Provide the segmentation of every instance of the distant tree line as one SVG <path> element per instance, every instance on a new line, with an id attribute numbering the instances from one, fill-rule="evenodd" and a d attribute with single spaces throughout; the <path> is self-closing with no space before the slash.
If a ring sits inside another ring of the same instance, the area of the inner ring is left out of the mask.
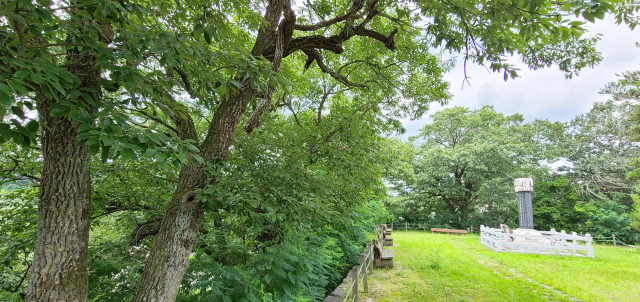
<path id="1" fill-rule="evenodd" d="M 551 122 L 542 119 L 527 123 L 520 114 L 508 116 L 495 112 L 489 105 L 475 111 L 460 107 L 441 110 L 432 115 L 432 122 L 424 126 L 418 136 L 412 138 L 404 147 L 414 150 L 411 159 L 412 170 L 405 179 L 396 181 L 394 196 L 387 199 L 386 206 L 398 222 L 399 217 L 408 222 L 426 222 L 439 225 L 446 224 L 461 228 L 483 224 L 496 227 L 500 224 L 518 226 L 518 208 L 512 181 L 517 178 L 534 177 L 533 206 L 535 227 L 541 230 L 554 229 L 587 233 L 597 236 L 610 236 L 614 233 L 625 242 L 640 242 L 638 183 L 638 158 L 640 154 L 638 139 L 638 90 L 637 72 L 624 73 L 620 81 L 609 85 L 602 92 L 614 94 L 612 100 L 594 104 L 591 111 L 577 116 L 567 123 Z"/>

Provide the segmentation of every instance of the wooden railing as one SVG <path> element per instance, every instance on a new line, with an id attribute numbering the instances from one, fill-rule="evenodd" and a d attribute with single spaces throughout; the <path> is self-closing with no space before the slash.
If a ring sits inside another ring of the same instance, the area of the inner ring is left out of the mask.
<path id="1" fill-rule="evenodd" d="M 423 231 L 427 232 L 432 228 L 454 229 L 458 229 L 452 225 L 444 224 L 440 224 L 418 223 L 411 223 L 403 222 L 399 223 L 397 222 L 393 223 L 388 224 L 393 230 L 404 231 L 414 230 L 419 231 Z M 469 234 L 479 233 L 480 228 L 476 226 L 472 226 L 464 229 L 468 231 Z"/>
<path id="2" fill-rule="evenodd" d="M 603 242 L 612 242 L 613 246 L 618 246 L 618 245 L 626 247 L 636 248 L 640 247 L 640 246 L 627 244 L 619 239 L 620 238 L 617 238 L 615 234 L 612 234 L 612 236 L 597 236 L 593 237 L 593 239 L 594 243 Z"/>
<path id="3" fill-rule="evenodd" d="M 359 301 L 360 295 L 360 289 L 362 289 L 364 293 L 369 293 L 369 277 L 373 274 L 374 262 L 374 255 L 372 243 L 369 243 L 360 257 L 360 263 L 359 267 L 352 276 L 353 278 L 343 302 L 350 301 Z M 382 225 L 375 226 L 374 233 L 378 241 L 381 241 L 383 237 Z"/>
<path id="4" fill-rule="evenodd" d="M 368 276 L 373 275 L 374 258 L 372 245 L 368 244 L 365 252 L 361 255 L 359 268 L 355 272 L 352 283 L 346 296 L 343 300 L 343 302 L 350 301 L 359 301 L 361 284 L 364 293 L 369 293 Z"/>

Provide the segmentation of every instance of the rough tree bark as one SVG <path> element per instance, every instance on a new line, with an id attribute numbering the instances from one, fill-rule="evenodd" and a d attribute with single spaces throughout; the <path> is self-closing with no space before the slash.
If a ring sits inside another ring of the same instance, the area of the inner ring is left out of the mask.
<path id="1" fill-rule="evenodd" d="M 51 117 L 49 106 L 56 101 L 39 93 L 37 99 L 37 108 L 42 128 L 41 136 L 42 152 L 44 158 L 39 197 L 38 222 L 37 237 L 34 248 L 33 261 L 25 301 L 43 302 L 50 301 L 86 301 L 88 290 L 88 249 L 91 203 L 90 150 L 87 144 L 78 145 L 76 140 L 80 124 L 72 121 L 65 117 Z M 93 67 L 94 56 L 76 55 L 72 49 L 68 56 L 67 69 L 78 77 L 82 82 L 81 87 L 92 88 L 96 91 L 100 91 L 100 72 Z M 93 93 L 93 99 L 99 101 L 99 93 Z"/>
<path id="2" fill-rule="evenodd" d="M 39 196 L 37 236 L 34 248 L 33 257 L 25 300 L 29 302 L 66 301 L 86 301 L 88 292 L 88 248 L 91 206 L 90 150 L 88 144 L 78 144 L 76 138 L 79 133 L 80 124 L 67 117 L 52 117 L 50 106 L 57 101 L 47 96 L 38 87 L 35 100 L 41 126 L 40 140 L 42 145 L 43 163 Z M 78 89 L 83 89 L 98 104 L 101 100 L 101 70 L 96 67 L 96 56 L 90 53 L 81 53 L 77 47 L 69 47 L 66 52 L 65 69 L 76 76 L 80 82 Z M 99 41 L 109 44 L 114 38 L 113 29 L 109 23 L 102 20 L 89 20 L 79 17 L 76 23 L 80 25 L 89 22 L 101 26 L 101 33 L 95 36 Z M 76 18 L 76 10 L 69 10 L 71 18 Z M 35 38 L 36 43 L 46 44 L 46 42 Z M 83 107 L 92 108 L 86 102 Z M 75 102 L 84 102 L 81 98 Z M 71 33 L 68 40 L 73 38 Z"/>
<path id="3" fill-rule="evenodd" d="M 202 218 L 201 202 L 196 199 L 197 190 L 204 187 L 207 179 L 204 169 L 204 165 L 194 165 L 192 166 L 184 166 L 181 170 L 177 187 L 161 224 L 160 230 L 154 241 L 153 246 L 145 263 L 145 269 L 138 284 L 135 295 L 132 301 L 174 301 L 176 297 L 184 274 L 189 265 L 189 258 L 194 246 Z M 250 100 L 250 93 L 246 90 L 241 94 L 229 99 L 216 112 L 210 128 L 214 128 L 210 132 L 217 138 L 213 141 L 206 141 L 202 144 L 211 143 L 211 149 L 204 158 L 208 160 L 215 158 L 226 159 L 231 142 L 241 118 Z M 196 133 L 183 128 L 182 133 Z"/>
<path id="4" fill-rule="evenodd" d="M 38 109 L 43 127 L 41 138 L 44 160 L 40 187 L 37 236 L 26 298 L 26 301 L 86 301 L 88 286 L 88 247 L 91 201 L 90 203 L 91 190 L 89 165 L 90 159 L 89 147 L 85 144 L 77 146 L 75 139 L 78 133 L 78 124 L 63 118 L 51 118 L 47 109 L 49 102 L 38 104 Z"/>

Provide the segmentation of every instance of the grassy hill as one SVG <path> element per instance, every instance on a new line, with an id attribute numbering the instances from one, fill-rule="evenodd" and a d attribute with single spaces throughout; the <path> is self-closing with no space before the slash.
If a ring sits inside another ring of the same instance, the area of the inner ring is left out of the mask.
<path id="1" fill-rule="evenodd" d="M 640 301 L 640 250 L 629 248 L 595 245 L 595 259 L 591 258 L 503 253 L 494 252 L 481 245 L 479 235 L 466 235 L 462 236 L 413 232 L 394 231 L 392 236 L 395 244 L 392 248 L 394 253 L 394 269 L 375 269 L 370 286 L 370 293 L 362 296 L 367 301 L 568 301 Z"/>

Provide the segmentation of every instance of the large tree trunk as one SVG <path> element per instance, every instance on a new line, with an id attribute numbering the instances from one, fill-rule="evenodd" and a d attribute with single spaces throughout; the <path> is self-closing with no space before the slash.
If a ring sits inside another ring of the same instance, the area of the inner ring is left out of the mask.
<path id="1" fill-rule="evenodd" d="M 91 201 L 90 150 L 88 144 L 78 144 L 76 138 L 79 133 L 80 124 L 65 117 L 52 117 L 50 107 L 55 101 L 39 92 L 36 99 L 41 128 L 40 136 L 44 161 L 41 179 L 39 198 L 37 235 L 26 296 L 26 301 L 32 302 L 63 301 L 86 301 L 88 292 L 88 247 L 90 223 Z M 95 67 L 95 55 L 80 54 L 76 47 L 67 51 L 65 68 L 79 79 L 81 88 L 88 88 L 87 92 L 96 103 L 101 101 L 100 69 Z M 109 41 L 105 37 L 101 37 L 101 41 Z M 84 102 L 78 98 L 75 102 Z"/>
<path id="2" fill-rule="evenodd" d="M 193 250 L 202 218 L 201 202 L 195 198 L 199 189 L 204 188 L 207 184 L 207 177 L 202 164 L 192 166 L 184 166 L 181 170 L 178 185 L 162 221 L 161 227 L 145 263 L 145 269 L 140 279 L 132 302 L 166 302 L 175 300 L 179 290 L 183 276 L 189 265 L 189 257 Z M 201 146 L 201 155 L 207 161 L 216 159 L 225 160 L 242 116 L 246 109 L 252 94 L 250 89 L 246 89 L 231 97 L 218 108 L 213 117 L 207 137 Z"/>
<path id="3" fill-rule="evenodd" d="M 35 243 L 33 259 L 26 297 L 26 301 L 42 302 L 49 301 L 86 301 L 88 289 L 88 247 L 91 203 L 90 162 L 90 152 L 87 144 L 77 145 L 76 139 L 79 125 L 63 117 L 50 117 L 48 108 L 51 100 L 38 103 L 38 109 L 42 126 L 41 142 L 44 159 L 39 198 L 37 239 Z"/>

